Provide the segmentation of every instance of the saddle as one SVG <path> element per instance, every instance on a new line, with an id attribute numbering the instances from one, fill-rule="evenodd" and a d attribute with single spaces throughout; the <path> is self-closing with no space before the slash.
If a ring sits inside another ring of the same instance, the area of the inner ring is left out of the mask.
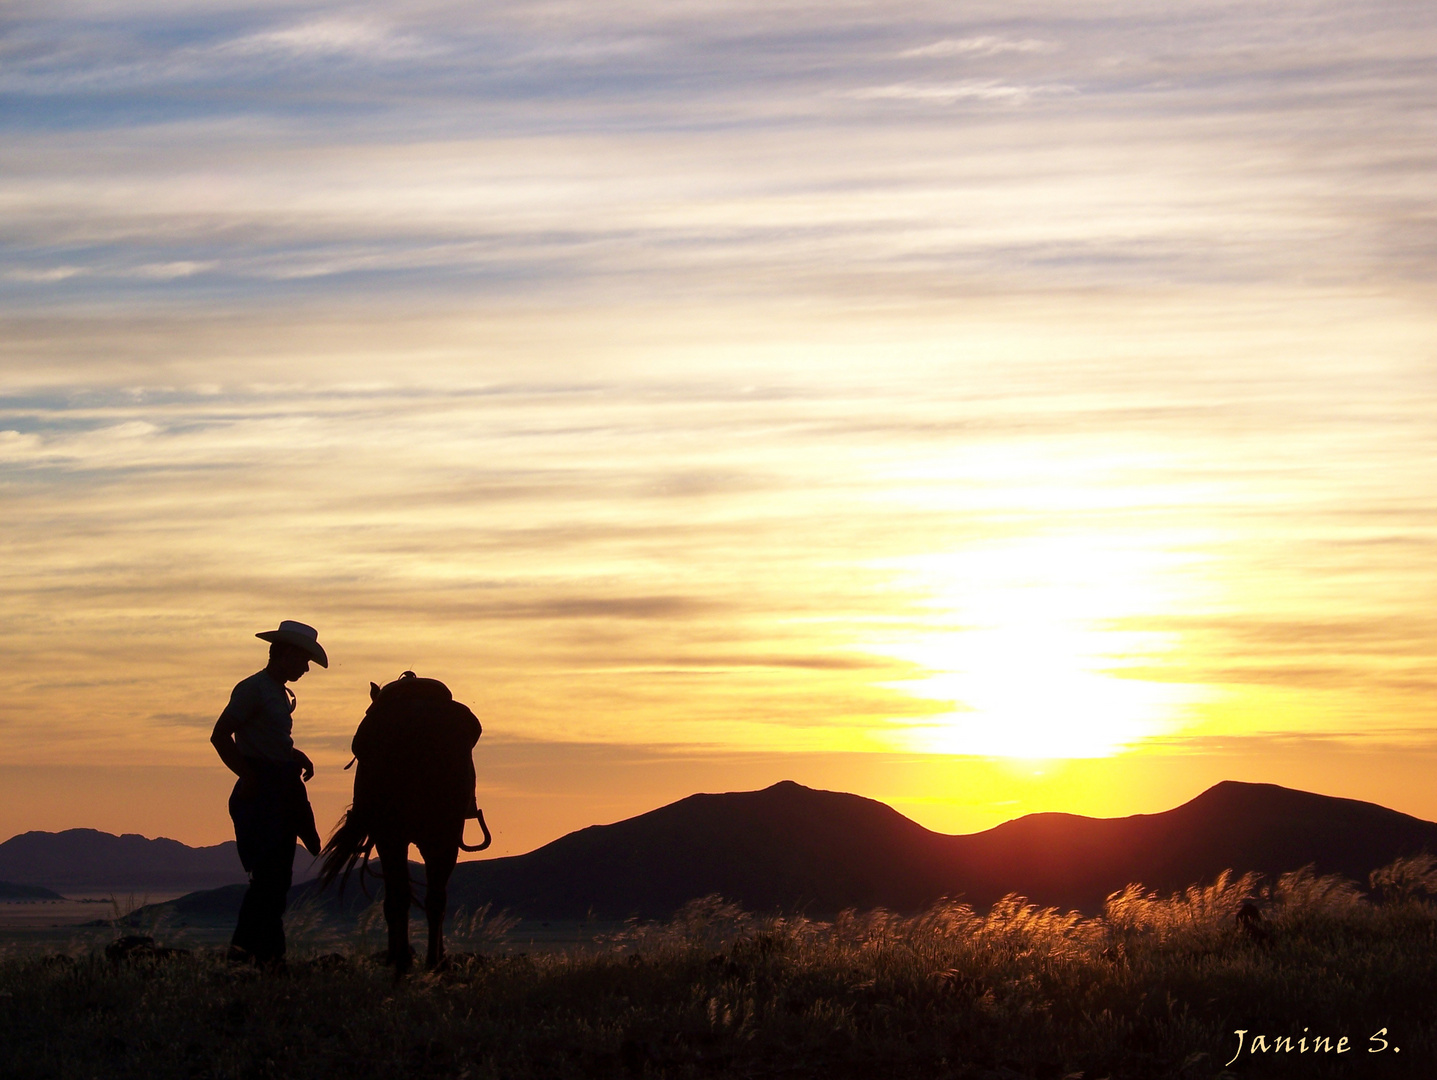
<path id="1" fill-rule="evenodd" d="M 451 691 L 439 680 L 418 677 L 410 670 L 382 688 L 371 682 L 371 703 L 350 744 L 358 766 L 355 777 L 354 812 L 366 824 L 397 821 L 414 831 L 457 825 L 470 818 L 478 818 L 486 840 L 475 848 L 461 843 L 465 850 L 481 850 L 489 844 L 489 835 L 476 801 L 476 777 L 471 753 L 482 733 L 482 725 L 469 708 L 453 699 Z"/>

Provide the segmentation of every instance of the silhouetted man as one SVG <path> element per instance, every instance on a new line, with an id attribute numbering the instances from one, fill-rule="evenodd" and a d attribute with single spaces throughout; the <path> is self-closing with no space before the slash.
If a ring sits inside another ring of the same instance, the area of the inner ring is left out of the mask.
<path id="1" fill-rule="evenodd" d="M 228 802 L 242 863 L 251 880 L 243 899 L 230 949 L 231 960 L 270 963 L 283 961 L 285 946 L 282 917 L 291 883 L 296 840 L 300 840 L 311 854 L 319 855 L 320 843 L 304 784 L 315 774 L 310 758 L 294 746 L 291 735 L 295 697 L 286 684 L 305 675 L 312 660 L 327 668 L 327 658 L 313 627 L 285 619 L 277 630 L 258 633 L 256 637 L 271 642 L 267 667 L 237 684 L 215 726 L 210 740 L 227 767 L 239 777 Z"/>

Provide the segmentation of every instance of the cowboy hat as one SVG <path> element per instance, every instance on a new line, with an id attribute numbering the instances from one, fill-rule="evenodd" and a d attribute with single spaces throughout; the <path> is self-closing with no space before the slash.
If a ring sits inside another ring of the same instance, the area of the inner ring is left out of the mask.
<path id="1" fill-rule="evenodd" d="M 256 637 L 270 642 L 287 644 L 299 648 L 307 653 L 322 667 L 328 668 L 327 655 L 317 639 L 317 631 L 311 626 L 293 620 L 282 620 L 277 630 L 256 633 Z"/>

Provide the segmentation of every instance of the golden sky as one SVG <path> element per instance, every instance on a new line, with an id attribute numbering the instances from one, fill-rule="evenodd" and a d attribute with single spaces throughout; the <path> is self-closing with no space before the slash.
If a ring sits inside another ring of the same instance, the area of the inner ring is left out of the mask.
<path id="1" fill-rule="evenodd" d="M 296 739 L 321 769 L 312 793 L 324 822 L 344 806 L 349 739 L 376 681 L 410 668 L 444 680 L 481 716 L 480 794 L 504 855 L 701 790 L 747 789 L 787 778 L 882 798 L 932 828 L 965 832 L 1040 808 L 1108 815 L 1163 810 L 1228 777 L 1359 797 L 1436 819 L 1437 311 L 1433 296 L 1437 14 L 1426 4 L 1014 4 L 492 5 L 154 4 L 113 11 L 86 4 L 20 4 L 0 36 L 0 599 L 0 833 L 85 826 L 211 843 L 227 838 L 226 777 L 206 739 L 232 684 L 264 664 L 254 633 L 289 617 L 317 625 L 333 663 L 297 684 Z"/>

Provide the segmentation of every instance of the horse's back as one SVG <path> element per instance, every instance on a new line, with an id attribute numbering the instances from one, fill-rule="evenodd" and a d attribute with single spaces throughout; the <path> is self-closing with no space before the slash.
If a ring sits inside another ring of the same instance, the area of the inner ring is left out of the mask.
<path id="1" fill-rule="evenodd" d="M 409 678 L 380 690 L 355 735 L 351 746 L 358 762 L 355 784 L 355 808 L 377 824 L 397 821 L 416 829 L 461 822 L 474 809 L 475 775 L 471 753 L 483 729 L 471 709 L 453 700 L 446 688 L 435 680 Z M 407 683 L 403 693 L 392 689 Z"/>

